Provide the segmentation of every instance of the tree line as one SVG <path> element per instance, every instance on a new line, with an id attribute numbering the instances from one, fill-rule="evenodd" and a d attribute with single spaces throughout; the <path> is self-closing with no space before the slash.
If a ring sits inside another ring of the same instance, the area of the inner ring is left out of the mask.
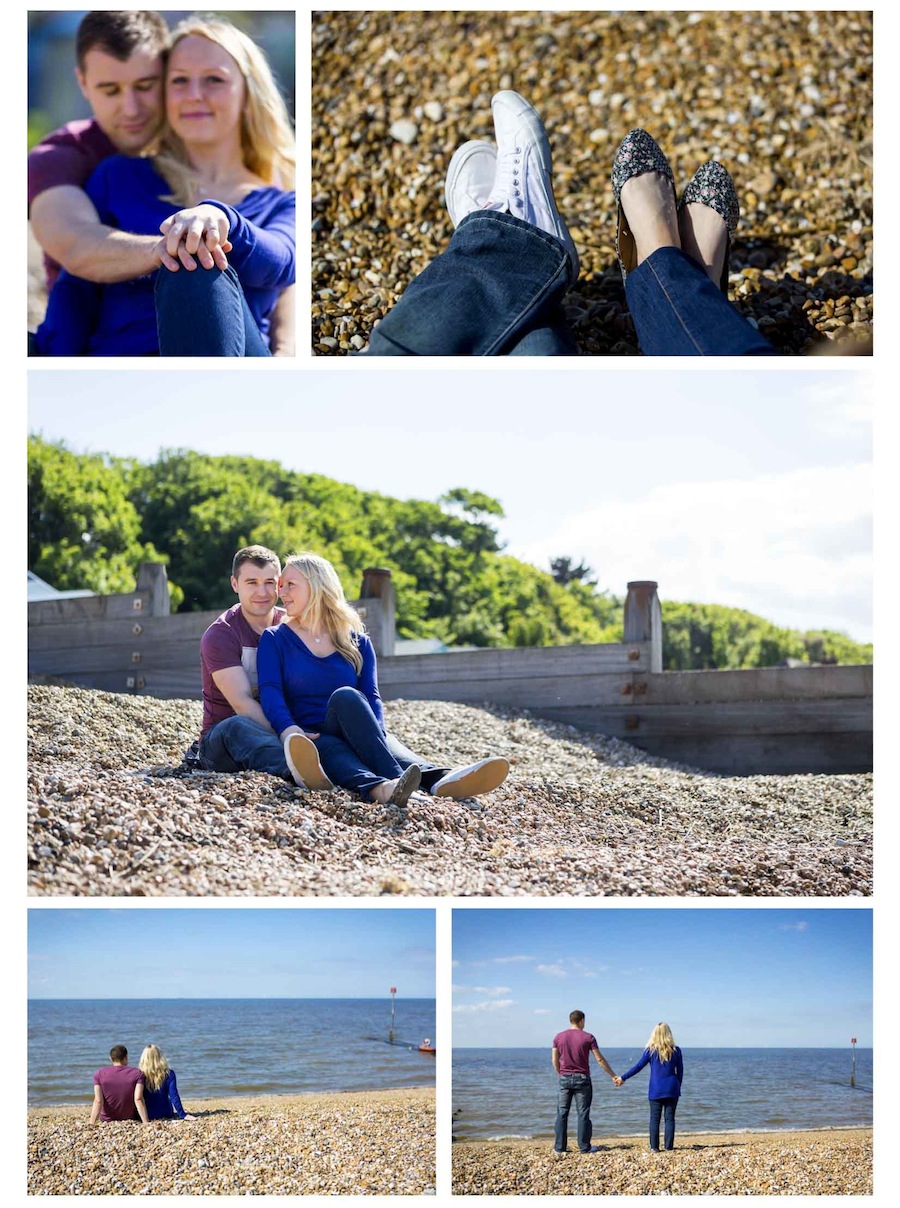
<path id="1" fill-rule="evenodd" d="M 437 638 L 449 645 L 509 647 L 621 641 L 623 598 L 598 587 L 592 569 L 561 554 L 546 571 L 504 554 L 496 525 L 504 516 L 500 502 L 484 493 L 457 487 L 436 501 L 400 500 L 320 476 L 289 470 L 276 461 L 237 456 L 209 456 L 189 450 L 164 450 L 151 462 L 76 452 L 33 435 L 28 446 L 28 568 L 60 590 L 86 588 L 101 594 L 132 591 L 140 561 L 161 561 L 167 565 L 173 609 L 183 611 L 225 608 L 235 601 L 229 582 L 231 557 L 243 544 L 260 543 L 283 555 L 309 548 L 332 560 L 351 599 L 356 594 L 365 567 L 390 567 L 397 595 L 397 625 L 400 638 Z M 785 630 L 749 613 L 727 607 L 663 601 L 664 665 L 667 669 L 767 666 L 791 659 L 820 662 L 871 662 L 873 650 L 838 633 Z"/>

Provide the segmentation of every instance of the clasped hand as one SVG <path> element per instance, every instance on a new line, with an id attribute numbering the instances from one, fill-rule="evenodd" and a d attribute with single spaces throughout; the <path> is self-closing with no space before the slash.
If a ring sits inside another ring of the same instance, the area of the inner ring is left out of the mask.
<path id="1" fill-rule="evenodd" d="M 181 210 L 164 220 L 160 227 L 163 238 L 154 250 L 162 266 L 175 273 L 182 266 L 189 271 L 196 268 L 197 261 L 205 269 L 219 268 L 224 271 L 228 266 L 226 254 L 233 247 L 228 238 L 229 223 L 224 211 L 213 205 L 203 204 Z"/>
<path id="2" fill-rule="evenodd" d="M 616 1087 L 620 1087 L 624 1084 L 624 1079 L 620 1076 L 614 1076 L 612 1080 Z"/>

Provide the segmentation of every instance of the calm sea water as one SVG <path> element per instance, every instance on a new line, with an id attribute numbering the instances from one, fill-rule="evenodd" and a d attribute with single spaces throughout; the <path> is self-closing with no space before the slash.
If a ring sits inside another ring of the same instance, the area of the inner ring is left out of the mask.
<path id="1" fill-rule="evenodd" d="M 872 1125 L 872 1049 L 857 1049 L 855 1088 L 850 1087 L 851 1057 L 849 1049 L 684 1049 L 685 1075 L 677 1115 L 679 1132 L 800 1130 Z M 458 1139 L 552 1136 L 557 1084 L 548 1049 L 453 1049 L 454 1136 Z M 648 1069 L 643 1070 L 618 1089 L 591 1059 L 594 1096 L 591 1113 L 596 1137 L 644 1134 L 648 1119 Z M 615 1072 L 624 1072 L 639 1058 L 641 1050 L 602 1048 L 602 1052 Z M 574 1108 L 570 1117 L 570 1133 L 574 1136 Z"/>
<path id="2" fill-rule="evenodd" d="M 435 1038 L 435 1004 L 433 999 L 398 1000 L 395 1015 L 395 1044 L 386 1044 L 391 1024 L 390 1002 L 384 999 L 136 1000 L 33 1000 L 29 1002 L 29 1106 L 90 1103 L 94 1071 L 108 1062 L 109 1047 L 119 1042 L 128 1048 L 130 1064 L 136 1065 L 146 1043 L 156 1043 L 176 1071 L 182 1098 L 320 1092 L 434 1085 L 435 1057 L 415 1051 L 424 1038 Z"/>

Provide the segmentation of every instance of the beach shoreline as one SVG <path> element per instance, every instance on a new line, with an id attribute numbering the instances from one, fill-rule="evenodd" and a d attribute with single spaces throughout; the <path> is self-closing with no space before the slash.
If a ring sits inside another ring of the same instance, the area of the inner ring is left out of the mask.
<path id="1" fill-rule="evenodd" d="M 184 1099 L 185 1110 L 199 1117 L 192 1121 L 158 1121 L 146 1127 L 126 1122 L 89 1126 L 90 1104 L 28 1109 L 28 1193 L 57 1195 L 146 1194 L 228 1195 L 253 1194 L 364 1194 L 409 1195 L 433 1193 L 435 1185 L 435 1093 L 433 1088 Z"/>
<path id="2" fill-rule="evenodd" d="M 872 1194 L 872 1129 L 847 1127 L 763 1132 L 694 1133 L 678 1132 L 673 1152 L 651 1153 L 645 1136 L 607 1137 L 595 1134 L 593 1141 L 600 1149 L 592 1155 L 580 1155 L 572 1138 L 566 1155 L 555 1155 L 550 1135 L 541 1140 L 455 1141 L 452 1152 L 454 1195 L 551 1195 L 744 1194 L 777 1195 Z"/>

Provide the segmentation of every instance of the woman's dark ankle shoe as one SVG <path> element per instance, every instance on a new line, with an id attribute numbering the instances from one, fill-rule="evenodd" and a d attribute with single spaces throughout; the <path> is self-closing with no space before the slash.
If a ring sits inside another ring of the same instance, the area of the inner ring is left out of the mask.
<path id="1" fill-rule="evenodd" d="M 393 791 L 388 799 L 388 803 L 400 807 L 405 806 L 412 794 L 420 786 L 422 773 L 418 765 L 412 764 L 400 776 Z"/>
<path id="2" fill-rule="evenodd" d="M 674 196 L 675 188 L 672 170 L 663 152 L 653 138 L 644 129 L 636 128 L 629 132 L 622 141 L 615 156 L 611 175 L 614 197 L 617 208 L 616 250 L 624 284 L 627 274 L 637 266 L 637 247 L 621 204 L 622 187 L 633 177 L 649 172 L 659 172 L 671 182 Z"/>
<path id="3" fill-rule="evenodd" d="M 727 294 L 731 240 L 740 219 L 740 207 L 733 180 L 723 164 L 713 160 L 700 166 L 683 192 L 679 205 L 679 213 L 686 204 L 703 204 L 715 210 L 725 221 L 727 229 L 725 259 L 719 284 L 722 292 Z"/>

